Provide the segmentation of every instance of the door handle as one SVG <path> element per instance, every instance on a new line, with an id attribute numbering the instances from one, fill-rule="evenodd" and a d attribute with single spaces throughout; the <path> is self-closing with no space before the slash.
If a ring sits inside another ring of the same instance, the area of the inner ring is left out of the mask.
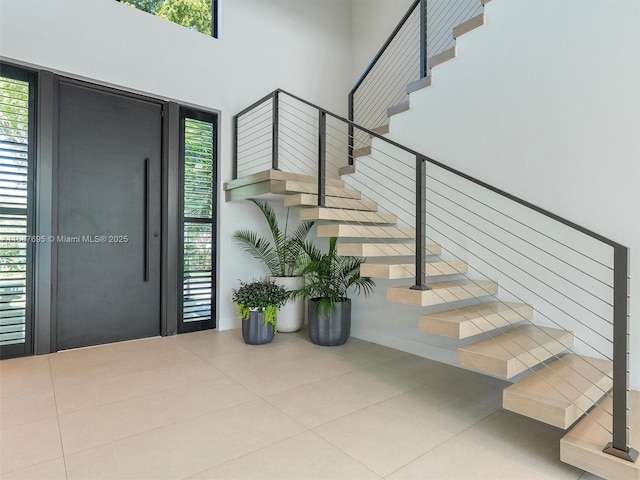
<path id="1" fill-rule="evenodd" d="M 150 193 L 149 182 L 149 165 L 150 159 L 146 157 L 144 165 L 144 267 L 143 274 L 145 283 L 149 281 L 149 257 L 150 251 L 149 240 L 149 222 Z"/>

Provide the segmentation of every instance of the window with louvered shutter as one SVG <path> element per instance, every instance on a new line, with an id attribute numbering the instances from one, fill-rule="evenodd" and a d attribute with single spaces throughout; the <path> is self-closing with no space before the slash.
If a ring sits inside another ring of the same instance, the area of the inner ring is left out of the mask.
<path id="1" fill-rule="evenodd" d="M 32 249 L 38 238 L 32 236 L 31 225 L 31 180 L 33 164 L 34 78 L 30 73 L 3 65 L 0 74 L 0 341 L 0 354 L 4 357 L 27 354 L 31 352 L 30 337 L 30 314 L 31 274 L 30 270 Z"/>
<path id="2" fill-rule="evenodd" d="M 183 180 L 183 271 L 182 320 L 179 331 L 186 332 L 215 327 L 214 309 L 215 253 L 215 227 L 214 218 L 216 161 L 215 115 L 183 110 L 182 118 Z"/>

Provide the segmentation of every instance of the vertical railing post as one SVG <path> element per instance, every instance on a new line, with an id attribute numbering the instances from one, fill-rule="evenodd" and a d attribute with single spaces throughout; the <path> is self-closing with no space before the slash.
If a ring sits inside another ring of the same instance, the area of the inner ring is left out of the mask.
<path id="1" fill-rule="evenodd" d="M 427 0 L 420 0 L 420 47 L 420 78 L 425 78 L 428 74 L 428 66 L 427 57 L 428 53 L 427 48 Z"/>
<path id="2" fill-rule="evenodd" d="M 426 159 L 420 155 L 416 155 L 416 179 L 415 186 L 416 190 L 415 195 L 416 206 L 415 233 L 415 285 L 410 289 L 419 290 L 429 290 L 426 280 L 426 182 Z"/>
<path id="3" fill-rule="evenodd" d="M 319 126 L 318 169 L 318 207 L 325 207 L 326 185 L 326 119 L 327 117 L 326 112 L 321 110 L 319 114 Z"/>
<path id="4" fill-rule="evenodd" d="M 355 131 L 354 127 L 351 122 L 348 127 L 348 165 L 354 165 L 354 144 L 355 146 L 354 137 Z M 349 93 L 348 100 L 348 119 L 352 122 L 354 122 L 354 92 L 353 90 Z"/>
<path id="5" fill-rule="evenodd" d="M 273 92 L 272 103 L 272 170 L 279 170 L 278 155 L 279 157 L 279 91 L 277 90 Z"/>
<path id="6" fill-rule="evenodd" d="M 635 463 L 638 457 L 638 452 L 629 446 L 629 393 L 628 370 L 629 335 L 629 252 L 628 248 L 619 245 L 614 247 L 613 310 L 613 410 L 613 440 L 605 447 L 604 452 Z"/>
<path id="7" fill-rule="evenodd" d="M 233 181 L 238 178 L 238 121 L 238 117 L 236 114 L 233 118 L 233 155 L 232 176 Z"/>

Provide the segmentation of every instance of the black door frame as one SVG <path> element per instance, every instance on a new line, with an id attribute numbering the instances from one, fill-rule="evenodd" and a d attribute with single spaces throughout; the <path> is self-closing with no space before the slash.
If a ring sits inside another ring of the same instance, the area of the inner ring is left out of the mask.
<path id="1" fill-rule="evenodd" d="M 4 62 L 0 62 L 2 75 L 16 80 L 29 82 L 28 113 L 28 153 L 27 186 L 27 236 L 34 236 L 35 232 L 34 226 L 35 200 L 35 177 L 37 158 L 38 158 L 36 145 L 37 133 L 38 78 L 37 73 L 33 70 Z M 34 265 L 36 242 L 27 242 L 26 247 L 25 320 L 25 339 L 24 343 L 4 346 L 0 348 L 0 359 L 33 354 L 34 350 L 34 293 L 35 280 L 34 275 Z"/>
<path id="2" fill-rule="evenodd" d="M 179 172 L 180 178 L 179 190 L 180 198 L 179 204 L 180 208 L 179 216 L 180 220 L 179 255 L 179 285 L 177 327 L 177 333 L 187 333 L 202 330 L 216 328 L 217 324 L 218 299 L 217 290 L 218 281 L 217 277 L 218 253 L 218 191 L 219 167 L 218 163 L 219 155 L 219 122 L 220 114 L 184 106 L 180 106 L 179 111 L 179 162 L 180 168 Z M 209 320 L 196 321 L 187 323 L 183 322 L 183 287 L 184 277 L 183 273 L 184 255 L 184 237 L 183 232 L 185 219 L 184 214 L 185 148 L 185 122 L 187 118 L 212 123 L 214 140 L 213 151 L 213 171 L 212 186 L 213 190 L 212 201 L 212 217 L 211 221 L 212 229 L 212 263 L 211 290 L 212 294 L 211 303 L 211 316 Z"/>

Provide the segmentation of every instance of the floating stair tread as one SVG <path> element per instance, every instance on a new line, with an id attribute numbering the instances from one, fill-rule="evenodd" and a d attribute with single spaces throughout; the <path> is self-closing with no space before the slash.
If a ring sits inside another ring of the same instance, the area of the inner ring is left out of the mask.
<path id="1" fill-rule="evenodd" d="M 612 397 L 607 397 L 586 416 L 575 425 L 560 441 L 560 459 L 564 462 L 610 480 L 640 480 L 640 460 L 633 463 L 602 452 L 606 444 L 611 441 L 612 419 Z M 640 392 L 631 389 L 629 397 L 630 401 L 629 424 L 629 444 L 637 450 L 640 443 Z"/>
<path id="2" fill-rule="evenodd" d="M 317 183 L 317 177 L 315 176 L 288 172 L 271 169 L 244 176 L 234 180 L 224 183 L 224 191 L 240 187 L 270 180 L 287 180 L 310 183 Z M 339 179 L 326 178 L 327 185 L 329 185 L 344 188 L 344 182 Z"/>
<path id="3" fill-rule="evenodd" d="M 420 317 L 420 329 L 429 333 L 452 338 L 461 339 L 487 332 L 519 322 L 523 320 L 532 318 L 534 309 L 531 305 L 519 303 L 493 301 L 457 309 L 447 310 L 435 313 L 425 314 Z"/>
<path id="4" fill-rule="evenodd" d="M 371 146 L 365 146 L 367 147 L 357 148 L 359 149 L 354 149 L 353 153 L 353 157 L 356 158 L 364 156 L 371 155 L 372 151 L 372 150 Z"/>
<path id="5" fill-rule="evenodd" d="M 387 264 L 365 263 L 360 268 L 360 274 L 364 276 L 382 279 L 402 279 L 413 278 L 415 275 L 415 266 L 413 263 L 409 264 Z M 448 262 L 444 261 L 430 262 L 426 263 L 425 268 L 427 276 L 433 276 L 452 275 L 464 273 L 468 271 L 468 266 L 465 262 L 457 261 Z"/>
<path id="6" fill-rule="evenodd" d="M 573 346 L 574 336 L 572 332 L 560 329 L 531 325 L 527 325 L 505 333 L 497 332 L 494 337 L 458 348 L 458 365 L 505 379 L 511 378 L 535 366 L 552 358 Z"/>
<path id="7" fill-rule="evenodd" d="M 365 200 L 360 200 L 326 196 L 325 201 L 326 207 L 331 208 L 366 211 L 376 212 L 378 209 L 378 205 L 376 202 Z M 289 207 L 317 207 L 318 203 L 318 196 L 314 194 L 310 194 L 300 193 L 301 194 L 290 195 L 285 198 L 284 202 L 284 206 Z"/>
<path id="8" fill-rule="evenodd" d="M 400 239 L 407 239 L 415 237 L 415 230 L 412 228 L 393 226 L 376 226 L 341 224 L 328 224 L 317 226 L 317 236 L 320 238 L 334 237 L 345 238 L 377 238 Z"/>
<path id="9" fill-rule="evenodd" d="M 344 256 L 379 257 L 392 257 L 415 256 L 415 244 L 391 243 L 339 243 L 337 249 L 338 254 Z M 426 244 L 426 255 L 440 255 L 442 252 L 441 246 L 436 244 Z"/>
<path id="10" fill-rule="evenodd" d="M 430 69 L 445 62 L 455 58 L 457 54 L 456 47 L 452 47 L 428 59 L 428 65 Z"/>
<path id="11" fill-rule="evenodd" d="M 535 373 L 520 380 L 503 391 L 503 408 L 563 429 L 567 429 L 606 394 L 612 387 L 612 362 L 607 360 L 581 356 L 571 353 L 554 361 Z"/>
<path id="12" fill-rule="evenodd" d="M 314 221 L 336 221 L 360 223 L 385 224 L 393 224 L 397 223 L 397 216 L 392 214 L 381 212 L 362 211 L 331 208 L 323 208 L 318 207 L 300 210 L 300 220 L 305 221 L 309 220 Z"/>
<path id="13" fill-rule="evenodd" d="M 347 165 L 343 167 L 340 167 L 339 170 L 339 174 L 340 176 L 348 174 L 352 174 L 356 172 L 356 168 L 355 165 Z"/>
<path id="14" fill-rule="evenodd" d="M 432 78 L 430 75 L 417 80 L 410 83 L 406 86 L 406 93 L 409 94 L 413 93 L 421 89 L 431 86 L 432 82 Z"/>
<path id="15" fill-rule="evenodd" d="M 453 28 L 453 38 L 456 39 L 465 34 L 485 24 L 485 17 L 484 13 L 482 13 L 464 22 Z"/>
<path id="16" fill-rule="evenodd" d="M 390 126 L 389 124 L 385 124 L 378 127 L 371 129 L 371 131 L 378 134 L 379 135 L 384 135 L 390 132 Z"/>
<path id="17" fill-rule="evenodd" d="M 415 290 L 411 289 L 411 285 L 396 287 L 391 287 L 387 289 L 387 300 L 391 302 L 417 306 L 429 306 L 492 295 L 498 293 L 498 283 L 488 280 L 469 280 L 468 279 L 451 281 L 429 283 L 430 290 Z"/>
<path id="18" fill-rule="evenodd" d="M 318 188 L 317 183 L 313 183 L 292 181 L 281 181 L 274 184 L 271 193 L 286 194 L 308 193 L 313 194 L 317 194 Z M 330 185 L 327 185 L 325 192 L 327 196 L 344 198 L 361 199 L 361 192 L 354 190 L 341 188 Z"/>
<path id="19" fill-rule="evenodd" d="M 390 117 L 396 114 L 402 113 L 402 112 L 410 110 L 410 99 L 409 101 L 408 99 L 391 106 L 387 108 L 387 116 Z"/>

